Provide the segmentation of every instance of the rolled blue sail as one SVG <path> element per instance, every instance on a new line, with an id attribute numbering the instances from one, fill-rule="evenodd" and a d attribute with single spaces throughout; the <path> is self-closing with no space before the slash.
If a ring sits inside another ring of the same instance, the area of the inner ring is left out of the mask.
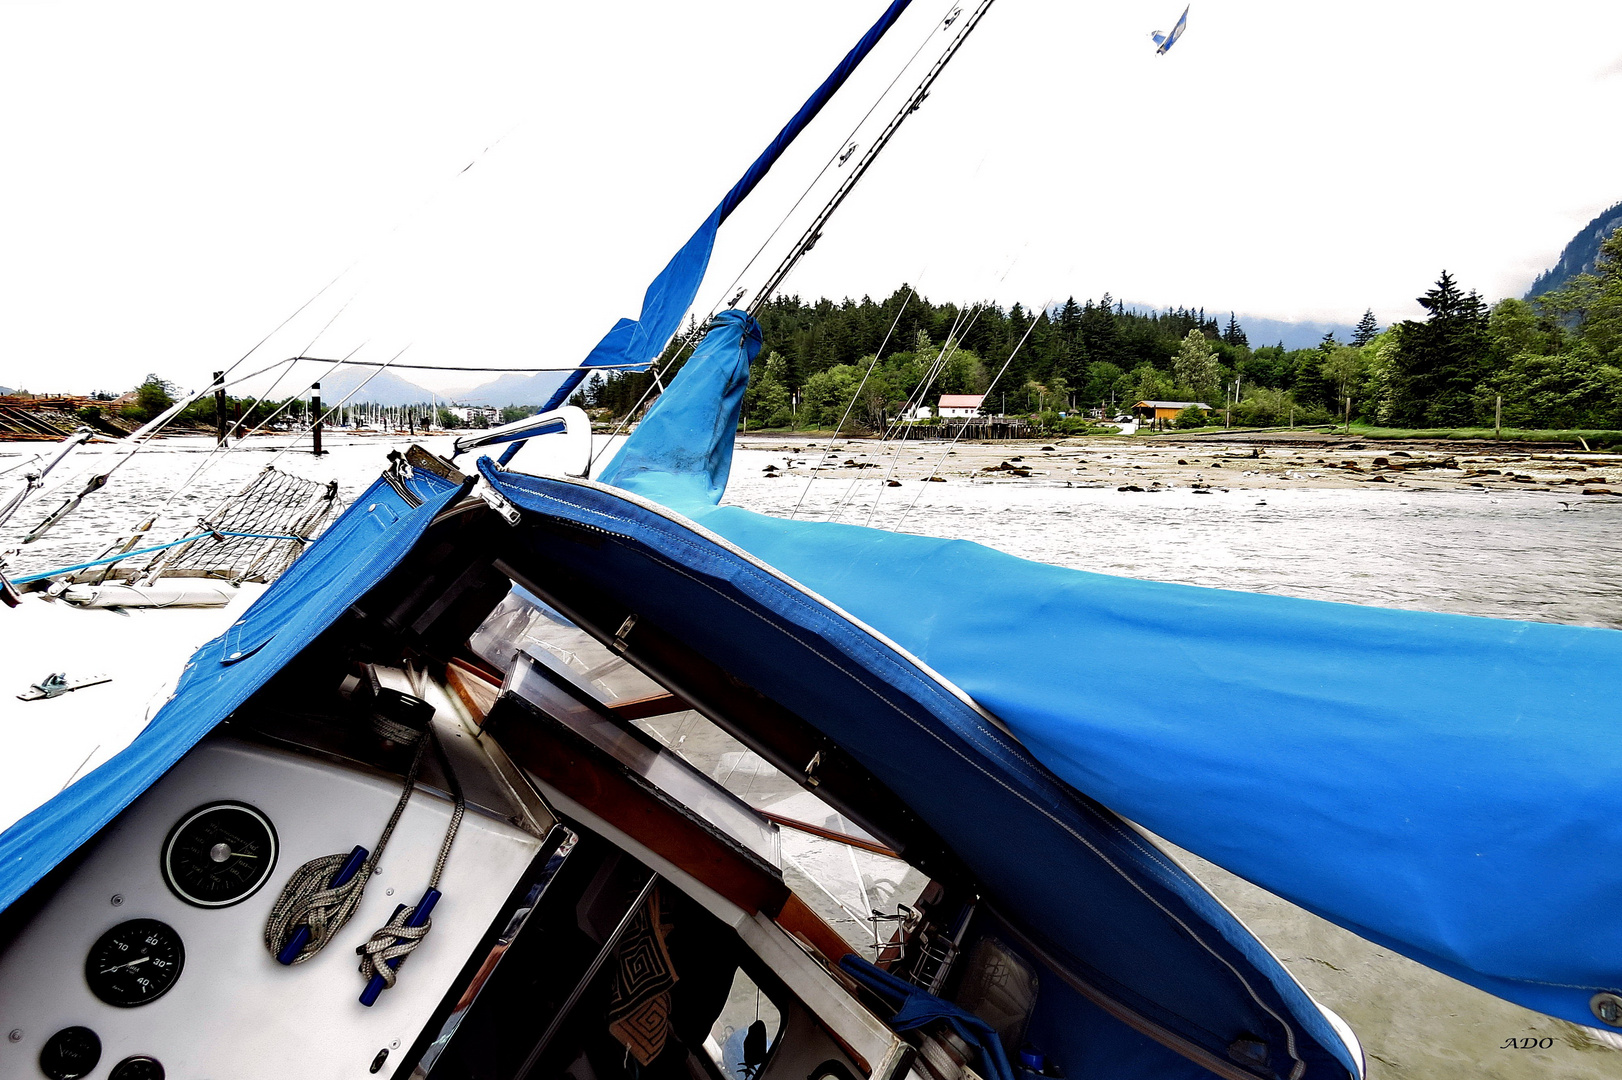
<path id="1" fill-rule="evenodd" d="M 912 0 L 894 0 L 799 109 L 647 288 L 638 319 L 620 319 L 583 361 L 581 367 L 566 374 L 543 407 L 550 410 L 564 403 L 588 372 L 582 369 L 612 365 L 620 367 L 651 362 L 680 327 L 681 320 L 692 304 L 707 269 L 718 227 L 756 187 L 797 136 L 806 128 L 909 6 Z"/>
<path id="2" fill-rule="evenodd" d="M 638 464 L 609 474 L 618 485 L 677 511 L 821 595 L 914 654 L 1000 718 L 1039 760 L 1072 787 L 1178 844 L 1345 928 L 1503 998 L 1578 1023 L 1598 1026 L 1589 1001 L 1598 992 L 1622 993 L 1622 922 L 1608 915 L 1622 889 L 1622 756 L 1615 672 L 1622 669 L 1622 631 L 1385 609 L 1118 578 L 1030 562 L 975 544 L 834 524 L 782 520 L 723 505 L 706 439 L 730 440 L 737 416 L 737 357 L 719 348 L 688 364 L 615 460 Z"/>

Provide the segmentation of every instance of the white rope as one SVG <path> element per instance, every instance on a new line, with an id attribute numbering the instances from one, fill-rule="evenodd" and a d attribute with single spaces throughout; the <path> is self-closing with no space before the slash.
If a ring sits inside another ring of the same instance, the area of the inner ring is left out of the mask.
<path id="1" fill-rule="evenodd" d="M 335 854 L 308 861 L 296 870 L 274 903 L 264 930 L 264 943 L 272 955 L 279 955 L 300 926 L 308 926 L 310 933 L 308 941 L 291 963 L 302 963 L 320 952 L 353 915 L 415 787 L 416 780 L 429 739 L 420 732 L 404 728 L 417 743 L 400 797 L 374 849 L 348 881 L 336 887 L 328 887 L 334 875 L 350 856 L 345 854 Z"/>

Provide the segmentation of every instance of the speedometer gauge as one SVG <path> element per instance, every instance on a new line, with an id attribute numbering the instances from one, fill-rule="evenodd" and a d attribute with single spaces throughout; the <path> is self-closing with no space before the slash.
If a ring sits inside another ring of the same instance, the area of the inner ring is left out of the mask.
<path id="1" fill-rule="evenodd" d="M 132 1008 L 154 1001 L 168 991 L 179 977 L 184 964 L 184 946 L 178 934 L 168 924 L 152 919 L 135 919 L 117 925 L 102 935 L 91 948 L 85 962 L 85 978 L 95 996 L 107 1004 L 122 1008 Z"/>
<path id="2" fill-rule="evenodd" d="M 225 907 L 245 900 L 259 889 L 272 872 L 277 856 L 277 838 L 269 819 L 255 808 L 241 803 L 222 802 L 199 807 L 182 818 L 169 833 L 162 850 L 162 871 L 169 888 L 182 900 L 198 907 Z"/>

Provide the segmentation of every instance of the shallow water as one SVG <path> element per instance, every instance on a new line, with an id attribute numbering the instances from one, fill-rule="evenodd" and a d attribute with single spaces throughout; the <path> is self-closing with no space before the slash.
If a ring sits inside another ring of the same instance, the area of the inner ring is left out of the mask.
<path id="1" fill-rule="evenodd" d="M 769 513 L 823 521 L 838 508 L 841 521 L 981 542 L 1029 559 L 1122 576 L 1364 604 L 1622 628 L 1622 499 L 1576 500 L 1554 493 L 1431 491 L 1420 489 L 1266 490 L 1120 492 L 1111 487 L 1067 487 L 1057 480 L 962 480 L 887 488 L 877 476 L 818 478 L 807 493 L 804 469 L 770 480 L 761 470 L 785 457 L 742 441 L 725 502 Z M 340 499 L 353 499 L 382 471 L 389 440 L 329 434 L 324 457 L 284 450 L 286 437 L 258 440 L 228 454 L 213 454 L 212 439 L 188 437 L 156 441 L 116 472 L 108 486 L 38 542 L 19 548 L 19 540 L 91 472 L 114 458 L 112 446 L 83 447 L 0 532 L 0 550 L 15 550 L 7 569 L 17 575 L 88 560 L 167 501 L 169 505 L 150 535 L 161 540 L 185 535 L 219 500 L 246 485 L 272 458 L 279 469 L 314 479 L 340 481 Z M 0 471 L 34 454 L 47 444 L 0 443 Z M 449 436 L 423 440 L 434 452 L 449 453 Z M 204 470 L 189 487 L 175 492 L 201 466 Z"/>
<path id="2" fill-rule="evenodd" d="M 888 488 L 877 477 L 862 477 L 837 520 L 907 531 L 979 542 L 1035 560 L 1120 576 L 1382 606 L 1622 628 L 1622 499 L 1572 501 L 1565 495 L 1542 493 L 1477 493 L 1390 489 L 1229 491 L 1197 496 L 1187 489 L 1123 493 L 1111 487 L 1070 487 L 1048 480 L 962 480 Z M 764 464 L 783 462 L 782 454 L 748 449 L 738 454 L 725 501 L 767 513 L 790 514 L 807 486 L 803 470 L 776 480 L 763 478 Z M 814 480 L 797 516 L 811 520 L 827 520 L 851 487 L 850 479 L 837 477 Z"/>
<path id="3" fill-rule="evenodd" d="M 256 438 L 230 452 L 216 453 L 212 437 L 168 438 L 152 442 L 114 472 L 106 487 L 87 497 L 80 507 L 37 541 L 22 547 L 21 539 L 82 485 L 89 475 L 117 461 L 122 453 L 112 445 L 84 446 L 55 471 L 14 517 L 0 529 L 0 551 L 7 552 L 6 571 L 13 576 L 58 568 L 98 557 L 117 537 L 126 536 L 156 510 L 162 514 L 148 534 L 152 544 L 185 536 L 223 499 L 243 488 L 272 461 L 279 470 L 322 482 L 338 479 L 341 504 L 356 497 L 382 472 L 391 443 L 386 439 L 327 435 L 324 445 L 328 452 L 318 459 L 307 452 L 286 451 L 289 443 L 286 436 Z M 52 444 L 0 442 L 0 471 L 23 462 Z M 423 440 L 434 452 L 449 453 L 449 437 Z M 17 474 L 0 472 L 0 489 L 6 489 Z"/>

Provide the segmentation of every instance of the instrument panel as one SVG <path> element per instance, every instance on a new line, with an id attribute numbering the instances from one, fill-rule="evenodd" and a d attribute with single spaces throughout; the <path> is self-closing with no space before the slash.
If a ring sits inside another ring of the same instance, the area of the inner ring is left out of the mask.
<path id="1" fill-rule="evenodd" d="M 0 1076 L 54 1080 L 254 1080 L 390 1076 L 448 994 L 542 845 L 532 831 L 476 806 L 504 806 L 498 797 L 478 798 L 492 768 L 476 737 L 454 724 L 436 722 L 471 802 L 443 876 L 432 930 L 375 1007 L 362 1006 L 354 949 L 420 893 L 453 811 L 449 800 L 419 788 L 407 806 L 354 916 L 323 952 L 293 967 L 280 965 L 263 944 L 266 919 L 288 876 L 306 861 L 373 841 L 400 797 L 398 776 L 221 733 L 210 736 L 108 826 L 0 953 L 0 1028 L 15 1035 L 0 1042 Z"/>

